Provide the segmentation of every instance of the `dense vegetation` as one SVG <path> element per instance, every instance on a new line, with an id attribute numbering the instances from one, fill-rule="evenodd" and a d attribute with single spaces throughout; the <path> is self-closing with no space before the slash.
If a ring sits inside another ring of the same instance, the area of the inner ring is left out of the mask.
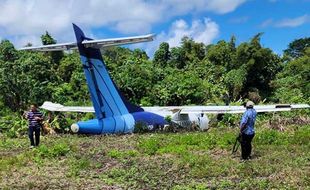
<path id="1" fill-rule="evenodd" d="M 271 49 L 262 46 L 260 42 L 261 34 L 257 34 L 247 42 L 236 45 L 234 36 L 228 41 L 222 40 L 215 44 L 208 45 L 198 43 L 187 37 L 183 38 L 180 47 L 169 48 L 169 44 L 165 42 L 161 43 L 152 60 L 143 50 L 137 49 L 133 50 L 121 47 L 112 47 L 101 51 L 112 77 L 125 96 L 134 103 L 145 106 L 158 105 L 193 105 L 222 104 L 250 99 L 257 103 L 267 102 L 278 103 L 310 103 L 310 38 L 298 39 L 289 44 L 283 56 L 276 55 Z M 91 105 L 89 95 L 79 57 L 77 52 L 70 53 L 54 52 L 44 53 L 21 51 L 17 51 L 9 40 L 2 40 L 0 44 L 0 113 L 1 119 L 0 126 L 11 128 L 20 124 L 20 114 L 33 102 L 40 104 L 47 100 L 67 105 Z M 47 33 L 41 36 L 42 44 L 52 44 L 57 42 Z M 70 121 L 66 120 L 61 126 L 67 126 Z M 18 123 L 7 123 L 7 121 L 18 121 Z M 72 120 L 79 116 L 72 116 Z"/>

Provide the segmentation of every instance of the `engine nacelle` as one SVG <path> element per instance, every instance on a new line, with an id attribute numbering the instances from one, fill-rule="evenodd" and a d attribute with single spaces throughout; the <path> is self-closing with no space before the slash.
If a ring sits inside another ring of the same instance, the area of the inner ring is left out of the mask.
<path id="1" fill-rule="evenodd" d="M 198 123 L 200 130 L 207 130 L 209 127 L 209 122 L 210 122 L 209 118 L 205 115 L 201 116 L 203 117 L 198 117 L 198 121 L 200 121 Z"/>
<path id="2" fill-rule="evenodd" d="M 208 117 L 204 114 L 200 114 L 190 113 L 191 114 L 185 113 L 180 113 L 180 111 L 179 111 L 172 117 L 172 121 L 185 128 L 189 128 L 193 126 L 194 125 L 198 125 L 200 129 L 200 130 L 204 130 L 208 129 L 209 125 L 209 121 Z"/>

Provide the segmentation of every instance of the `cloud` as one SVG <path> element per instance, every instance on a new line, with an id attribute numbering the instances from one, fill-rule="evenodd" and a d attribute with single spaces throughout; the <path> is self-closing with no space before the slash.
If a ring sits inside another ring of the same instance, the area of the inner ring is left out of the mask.
<path id="1" fill-rule="evenodd" d="M 260 24 L 260 27 L 265 28 L 263 27 L 267 27 L 273 24 L 273 19 L 268 19 L 264 21 Z"/>
<path id="2" fill-rule="evenodd" d="M 247 16 L 242 16 L 244 17 L 240 17 L 232 18 L 230 19 L 229 22 L 235 24 L 241 24 L 246 23 L 249 19 L 249 17 Z"/>
<path id="3" fill-rule="evenodd" d="M 38 0 L 2 0 L 0 6 L 0 36 L 5 37 L 18 36 L 19 39 L 34 35 L 38 37 L 47 30 L 60 41 L 65 41 L 72 40 L 75 38 L 67 39 L 63 37 L 68 33 L 72 33 L 71 22 L 78 23 L 83 29 L 90 30 L 93 28 L 107 27 L 122 33 L 139 34 L 151 31 L 153 25 L 168 21 L 174 17 L 200 12 L 213 12 L 219 14 L 225 14 L 233 11 L 247 1 L 245 0 L 194 0 L 190 1 L 186 0 L 156 0 L 152 1 L 146 0 L 116 0 L 110 1 L 90 0 L 86 2 L 83 0 L 69 0 L 65 1 L 61 0 Z"/>
<path id="4" fill-rule="evenodd" d="M 40 38 L 36 37 L 38 36 L 32 35 L 27 35 L 23 36 L 17 36 L 11 39 L 11 40 L 13 43 L 14 44 L 18 44 L 20 46 L 24 46 L 28 44 L 29 43 L 33 44 L 32 45 L 36 44 L 40 44 L 41 42 Z"/>
<path id="5" fill-rule="evenodd" d="M 279 21 L 276 23 L 275 24 L 276 27 L 296 27 L 304 24 L 310 21 L 310 16 L 306 14 L 306 15 L 301 16 L 296 18 L 286 18 L 280 21 Z"/>
<path id="6" fill-rule="evenodd" d="M 207 7 L 209 7 L 209 10 L 215 10 L 215 12 L 223 14 L 226 13 L 233 11 L 240 5 L 244 3 L 246 1 L 244 0 L 214 0 L 212 1 L 206 1 L 207 3 Z"/>
<path id="7" fill-rule="evenodd" d="M 302 25 L 308 22 L 310 22 L 310 16 L 306 14 L 302 16 L 294 18 L 285 18 L 281 20 L 277 21 L 275 21 L 272 19 L 268 19 L 261 23 L 260 26 L 261 27 L 266 27 L 271 26 L 280 28 L 287 27 L 297 27 Z"/>
<path id="8" fill-rule="evenodd" d="M 196 42 L 201 42 L 206 44 L 210 44 L 211 43 L 213 39 L 217 37 L 219 33 L 219 26 L 213 21 L 209 18 L 205 18 L 203 21 L 199 20 L 194 20 L 190 26 L 183 20 L 178 20 L 173 23 L 167 37 L 168 37 L 167 42 L 169 43 L 170 47 L 174 47 L 179 45 L 183 37 L 186 36 L 193 38 Z"/>
<path id="9" fill-rule="evenodd" d="M 194 41 L 199 42 L 206 44 L 210 44 L 212 41 L 218 37 L 220 31 L 217 23 L 213 21 L 209 18 L 205 18 L 202 20 L 193 20 L 190 24 L 185 21 L 182 19 L 177 20 L 173 22 L 168 32 L 163 31 L 156 37 L 155 41 L 135 47 L 144 47 L 144 48 L 148 54 L 152 57 L 154 52 L 158 48 L 160 43 L 163 42 L 168 42 L 170 47 L 175 47 L 180 45 L 181 39 L 185 36 L 187 36 L 193 39 Z"/>

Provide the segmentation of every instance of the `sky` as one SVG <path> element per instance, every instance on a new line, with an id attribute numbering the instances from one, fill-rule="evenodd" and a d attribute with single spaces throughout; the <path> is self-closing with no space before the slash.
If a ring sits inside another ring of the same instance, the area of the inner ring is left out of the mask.
<path id="1" fill-rule="evenodd" d="M 41 45 L 40 36 L 47 31 L 56 39 L 58 43 L 71 42 L 75 40 L 72 28 L 72 23 L 79 25 L 87 36 L 96 39 L 123 37 L 153 33 L 157 35 L 153 42 L 129 46 L 132 48 L 143 48 L 151 57 L 161 42 L 168 42 L 171 47 L 178 46 L 183 36 L 188 36 L 199 42 L 207 44 L 216 43 L 220 40 L 229 40 L 233 34 L 237 39 L 237 44 L 250 40 L 256 33 L 264 32 L 261 41 L 262 45 L 271 49 L 280 56 L 292 40 L 300 38 L 310 37 L 310 0 L 109 0 L 37 0 L 0 0 L 0 40 L 8 39 L 18 48 L 30 43 L 34 45 Z"/>

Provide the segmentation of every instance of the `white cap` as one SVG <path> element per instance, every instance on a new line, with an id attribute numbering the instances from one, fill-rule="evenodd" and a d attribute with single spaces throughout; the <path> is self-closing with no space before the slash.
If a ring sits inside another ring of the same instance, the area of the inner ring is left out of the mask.
<path id="1" fill-rule="evenodd" d="M 246 107 L 253 107 L 254 106 L 254 102 L 250 101 L 249 100 L 246 104 Z"/>

